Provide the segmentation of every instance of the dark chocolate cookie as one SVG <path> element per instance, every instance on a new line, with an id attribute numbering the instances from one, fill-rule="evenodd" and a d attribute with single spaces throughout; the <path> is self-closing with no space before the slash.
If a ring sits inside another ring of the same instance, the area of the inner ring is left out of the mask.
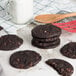
<path id="1" fill-rule="evenodd" d="M 0 30 L 2 30 L 3 29 L 0 25 Z"/>
<path id="2" fill-rule="evenodd" d="M 15 35 L 5 35 L 1 37 L 0 40 L 0 50 L 13 50 L 19 47 L 23 42 L 23 40 L 19 37 Z"/>
<path id="3" fill-rule="evenodd" d="M 60 43 L 60 39 L 56 39 L 58 40 L 52 42 L 44 43 L 38 41 L 32 40 L 32 45 L 38 47 L 39 48 L 46 49 L 53 48 L 57 47 Z"/>
<path id="4" fill-rule="evenodd" d="M 40 25 L 36 27 L 32 30 L 32 36 L 38 38 L 49 38 L 59 36 L 61 33 L 61 29 L 51 24 L 47 24 L 45 25 Z"/>
<path id="5" fill-rule="evenodd" d="M 71 42 L 67 44 L 62 47 L 60 51 L 64 56 L 71 58 L 76 59 L 76 42 Z"/>
<path id="6" fill-rule="evenodd" d="M 47 64 L 55 69 L 60 75 L 65 76 L 71 76 L 74 70 L 72 65 L 66 61 L 59 59 L 50 59 L 46 61 L 46 65 Z"/>
<path id="7" fill-rule="evenodd" d="M 27 69 L 34 66 L 40 62 L 41 58 L 41 56 L 37 53 L 33 51 L 29 50 L 24 50 L 26 51 L 20 51 L 15 53 L 11 55 L 10 59 L 10 63 L 13 67 L 21 69 Z"/>
<path id="8" fill-rule="evenodd" d="M 41 38 L 37 38 L 33 37 L 34 40 L 36 41 L 45 42 L 49 42 L 57 40 L 59 37 L 60 36 L 56 36 L 56 37 L 47 38 L 43 39 Z"/>

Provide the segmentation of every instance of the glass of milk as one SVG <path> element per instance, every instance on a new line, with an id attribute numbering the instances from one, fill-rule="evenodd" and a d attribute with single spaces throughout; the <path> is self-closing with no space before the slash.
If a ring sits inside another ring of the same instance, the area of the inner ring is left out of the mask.
<path id="1" fill-rule="evenodd" d="M 33 0 L 9 0 L 9 5 L 10 3 L 9 8 L 9 12 L 8 10 L 9 13 L 12 17 L 11 21 L 17 24 L 24 24 L 32 18 L 33 14 Z"/>

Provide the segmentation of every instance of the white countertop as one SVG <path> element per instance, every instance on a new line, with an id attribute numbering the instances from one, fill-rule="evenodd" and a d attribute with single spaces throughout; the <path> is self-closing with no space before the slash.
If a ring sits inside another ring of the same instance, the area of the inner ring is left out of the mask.
<path id="1" fill-rule="evenodd" d="M 0 63 L 3 69 L 3 75 L 1 76 L 24 76 L 22 75 L 29 76 L 38 76 L 42 75 L 47 76 L 45 75 L 51 76 L 49 75 L 54 76 L 61 76 L 51 67 L 50 67 L 47 65 L 45 63 L 46 60 L 52 58 L 62 59 L 67 61 L 72 64 L 74 68 L 74 72 L 72 76 L 76 76 L 76 59 L 71 59 L 66 57 L 61 54 L 60 53 L 60 48 L 65 44 L 71 41 L 76 41 L 76 33 L 70 33 L 63 31 L 63 32 L 60 38 L 61 38 L 61 42 L 60 46 L 56 47 L 58 48 L 50 49 L 40 49 L 35 47 L 31 45 L 31 40 L 32 38 L 31 33 L 31 29 L 35 26 L 33 25 L 27 25 L 22 29 L 18 30 L 18 37 L 19 35 L 22 39 L 23 37 L 24 42 L 22 46 L 19 48 L 15 50 L 11 51 L 0 51 Z M 26 50 L 30 50 L 28 49 L 33 50 L 39 53 L 40 53 L 41 57 L 42 55 L 42 60 L 35 66 L 31 68 L 22 70 L 20 69 L 13 68 L 9 63 L 9 58 L 11 54 L 17 51 Z"/>

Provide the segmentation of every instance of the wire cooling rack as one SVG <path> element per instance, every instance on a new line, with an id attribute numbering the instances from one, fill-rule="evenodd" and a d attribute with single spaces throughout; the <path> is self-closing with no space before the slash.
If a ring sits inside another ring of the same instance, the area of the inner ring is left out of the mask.
<path id="1" fill-rule="evenodd" d="M 34 16 L 39 14 L 52 13 L 65 13 L 72 12 L 76 12 L 76 1 L 74 0 L 34 0 L 34 5 L 33 3 L 34 9 L 33 8 L 34 12 Z M 13 23 L 10 21 L 12 17 L 10 16 L 8 12 L 7 12 L 9 8 L 9 4 L 8 0 L 0 0 L 0 26 L 2 26 L 6 32 L 7 33 L 15 33 L 17 29 L 22 28 L 22 26 L 17 25 Z M 64 22 L 74 20 L 76 19 L 76 17 L 71 17 L 73 18 L 68 18 L 61 21 L 62 22 Z"/>

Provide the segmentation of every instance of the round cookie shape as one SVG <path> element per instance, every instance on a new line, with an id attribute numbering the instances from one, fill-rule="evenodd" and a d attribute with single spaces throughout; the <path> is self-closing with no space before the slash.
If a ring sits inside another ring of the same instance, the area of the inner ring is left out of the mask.
<path id="1" fill-rule="evenodd" d="M 46 43 L 44 41 L 44 43 L 37 41 L 36 41 L 33 39 L 31 43 L 32 43 L 32 45 L 37 47 L 40 48 L 45 49 L 49 49 L 57 47 L 60 43 L 60 39 L 59 38 L 55 41 L 54 41 Z"/>
<path id="2" fill-rule="evenodd" d="M 19 37 L 15 35 L 5 35 L 1 37 L 0 38 L 0 50 L 6 50 L 4 51 L 13 50 L 19 47 L 19 45 L 20 47 L 23 42 L 23 40 Z"/>
<path id="3" fill-rule="evenodd" d="M 45 25 L 40 25 L 35 27 L 32 31 L 32 36 L 38 38 L 49 38 L 59 36 L 61 33 L 61 29 L 51 24 L 47 24 Z"/>
<path id="4" fill-rule="evenodd" d="M 36 41 L 45 42 L 49 42 L 57 40 L 59 37 L 60 36 L 55 36 L 57 37 L 45 38 L 46 39 L 39 38 L 34 38 L 36 37 L 32 38 Z"/>
<path id="5" fill-rule="evenodd" d="M 50 66 L 56 70 L 60 75 L 65 76 L 71 76 L 74 70 L 72 65 L 66 61 L 59 59 L 50 59 L 46 61 L 46 64 Z"/>
<path id="6" fill-rule="evenodd" d="M 67 44 L 62 47 L 60 51 L 62 55 L 63 55 L 69 58 L 76 59 L 76 42 L 71 42 Z"/>
<path id="7" fill-rule="evenodd" d="M 16 52 L 10 56 L 10 63 L 13 67 L 21 69 L 27 69 L 34 66 L 40 62 L 41 58 L 40 54 L 39 54 L 34 51 L 28 50 L 24 50 L 26 51 L 22 51 Z"/>

